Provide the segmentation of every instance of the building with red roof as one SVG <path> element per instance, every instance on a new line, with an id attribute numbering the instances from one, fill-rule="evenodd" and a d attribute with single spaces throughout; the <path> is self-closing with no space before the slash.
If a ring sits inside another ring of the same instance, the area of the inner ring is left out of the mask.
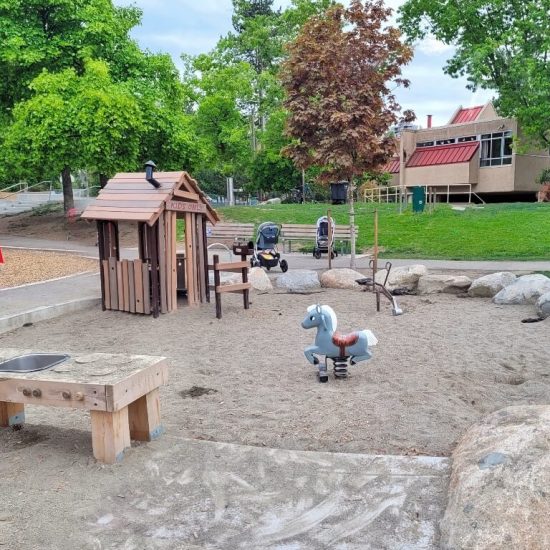
<path id="1" fill-rule="evenodd" d="M 484 198 L 506 195 L 511 199 L 533 197 L 533 201 L 538 188 L 536 178 L 543 168 L 550 168 L 550 157 L 547 151 L 517 149 L 514 145 L 516 139 L 521 137 L 521 131 L 516 120 L 499 116 L 491 102 L 485 105 L 466 108 L 460 107 L 453 113 L 448 124 L 437 127 L 431 126 L 431 116 L 428 116 L 427 129 L 404 129 L 400 134 L 399 154 L 392 158 L 385 167 L 385 171 L 392 174 L 392 185 L 406 189 L 417 186 L 429 187 L 437 195 L 477 195 Z"/>

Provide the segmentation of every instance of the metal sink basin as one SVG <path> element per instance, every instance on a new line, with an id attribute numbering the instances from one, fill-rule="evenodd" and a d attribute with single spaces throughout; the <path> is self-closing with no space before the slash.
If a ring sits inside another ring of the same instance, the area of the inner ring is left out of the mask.
<path id="1" fill-rule="evenodd" d="M 0 372 L 27 373 L 49 369 L 65 361 L 71 357 L 65 354 L 42 353 L 40 354 L 31 354 L 20 356 L 1 362 L 0 363 Z"/>

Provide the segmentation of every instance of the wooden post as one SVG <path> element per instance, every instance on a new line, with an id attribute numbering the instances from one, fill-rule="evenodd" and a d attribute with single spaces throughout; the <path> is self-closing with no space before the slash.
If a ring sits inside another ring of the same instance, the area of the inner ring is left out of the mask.
<path id="1" fill-rule="evenodd" d="M 125 407 L 115 412 L 111 412 L 91 410 L 90 412 L 92 431 L 92 444 L 94 457 L 100 462 L 111 464 L 121 461 L 123 457 L 124 450 L 130 446 L 130 434 L 128 416 L 128 407 Z"/>
<path id="2" fill-rule="evenodd" d="M 104 279 L 106 275 L 105 273 L 103 260 L 105 260 L 105 247 L 103 227 L 104 222 L 100 221 L 97 221 L 98 244 L 100 273 L 100 283 L 102 303 L 102 310 L 105 311 L 106 309 L 106 296 L 105 283 Z"/>
<path id="3" fill-rule="evenodd" d="M 222 316 L 221 299 L 221 294 L 217 291 L 217 287 L 221 285 L 220 277 L 220 273 L 218 269 L 219 259 L 219 255 L 213 255 L 214 277 L 215 296 L 216 310 L 216 318 L 221 320 Z"/>
<path id="4" fill-rule="evenodd" d="M 243 297 L 244 309 L 249 309 L 249 289 L 245 288 L 243 291 Z M 242 283 L 248 283 L 248 267 L 243 267 L 241 271 L 242 275 Z M 244 251 L 241 255 L 241 261 L 246 262 L 248 257 Z"/>
<path id="5" fill-rule="evenodd" d="M 131 440 L 150 441 L 160 436 L 163 432 L 163 428 L 161 424 L 159 390 L 154 388 L 154 390 L 136 400 L 128 406 L 130 436 Z"/>
<path id="6" fill-rule="evenodd" d="M 207 236 L 206 219 L 203 215 L 199 218 L 201 219 L 203 236 L 203 241 L 204 245 L 203 249 L 205 270 L 204 277 L 204 281 L 206 292 L 206 301 L 210 304 L 210 290 L 209 273 L 208 266 L 209 262 L 208 259 Z"/>
<path id="7" fill-rule="evenodd" d="M 378 211 L 376 208 L 374 211 L 374 232 L 373 255 L 373 283 L 377 270 L 378 252 Z"/>
<path id="8" fill-rule="evenodd" d="M 328 209 L 327 213 L 328 223 L 328 266 L 330 270 L 332 267 L 332 241 L 333 237 L 332 232 L 332 226 L 331 209 Z"/>
<path id="9" fill-rule="evenodd" d="M 152 297 L 152 302 L 151 307 L 154 318 L 158 318 L 160 306 L 159 285 L 159 276 L 158 267 L 159 261 L 157 249 L 157 238 L 158 220 L 152 227 L 148 227 L 149 237 L 149 247 L 151 260 L 151 275 Z"/>
<path id="10" fill-rule="evenodd" d="M 18 426 L 24 424 L 25 420 L 24 404 L 19 403 L 5 402 L 0 401 L 0 427 L 7 427 Z"/>

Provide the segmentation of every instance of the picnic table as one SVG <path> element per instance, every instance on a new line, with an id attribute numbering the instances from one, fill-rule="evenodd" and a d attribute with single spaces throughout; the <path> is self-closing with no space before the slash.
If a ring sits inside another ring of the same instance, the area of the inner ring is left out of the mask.
<path id="1" fill-rule="evenodd" d="M 21 426 L 25 423 L 25 405 L 29 404 L 90 410 L 93 454 L 98 461 L 110 464 L 120 461 L 131 440 L 151 441 L 163 433 L 160 416 L 159 387 L 167 382 L 168 370 L 165 358 L 152 356 L 93 353 L 89 354 L 75 354 L 52 368 L 35 372 L 0 372 L 0 427 Z M 35 353 L 37 350 L 5 348 L 0 349 L 0 362 L 20 356 Z"/>

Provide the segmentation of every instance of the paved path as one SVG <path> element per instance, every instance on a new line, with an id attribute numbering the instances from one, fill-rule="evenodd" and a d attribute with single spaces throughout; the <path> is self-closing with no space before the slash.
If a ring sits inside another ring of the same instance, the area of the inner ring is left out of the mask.
<path id="1" fill-rule="evenodd" d="M 387 261 L 391 261 L 394 267 L 416 264 L 425 264 L 429 269 L 461 271 L 485 271 L 489 272 L 506 271 L 519 272 L 550 271 L 550 259 L 546 261 L 515 261 L 511 260 L 499 261 L 469 261 L 414 259 L 394 259 L 380 258 L 381 266 Z M 5 235 L 0 235 L 0 246 L 48 250 L 71 251 L 88 256 L 97 257 L 98 253 L 97 247 L 79 244 L 75 241 L 56 241 L 34 238 Z M 328 268 L 328 261 L 326 256 L 319 260 L 314 259 L 311 254 L 295 253 L 285 253 L 284 256 L 287 260 L 291 269 L 310 269 L 319 270 Z M 356 268 L 360 270 L 368 269 L 371 256 L 367 255 L 358 255 L 356 259 Z M 332 261 L 333 267 L 350 267 L 350 256 L 339 256 Z M 132 259 L 137 257 L 137 248 L 126 248 L 121 251 L 122 258 Z M 217 251 L 211 251 L 211 255 L 217 252 L 223 258 L 229 253 L 222 249 Z"/>

